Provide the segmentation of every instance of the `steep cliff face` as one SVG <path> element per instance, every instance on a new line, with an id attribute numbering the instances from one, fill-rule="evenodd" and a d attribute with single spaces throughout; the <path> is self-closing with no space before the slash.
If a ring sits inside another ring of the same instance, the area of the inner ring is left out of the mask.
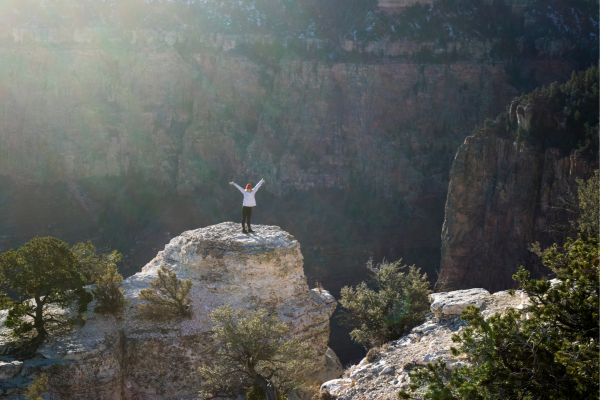
<path id="1" fill-rule="evenodd" d="M 471 123 L 497 110 L 516 92 L 508 83 L 503 64 L 460 62 L 450 65 L 421 65 L 411 62 L 393 62 L 378 64 L 328 63 L 283 57 L 275 66 L 265 64 L 270 60 L 250 59 L 237 51 L 221 52 L 211 47 L 192 47 L 160 41 L 154 46 L 127 43 L 65 42 L 60 53 L 50 44 L 26 42 L 2 47 L 2 107 L 4 123 L 0 135 L 0 166 L 4 174 L 24 183 L 66 179 L 78 180 L 96 176 L 120 176 L 138 172 L 145 178 L 160 181 L 184 191 L 200 188 L 213 173 L 261 173 L 272 182 L 270 189 L 277 193 L 310 187 L 348 188 L 350 175 L 370 183 L 384 194 L 392 190 L 416 193 L 415 179 L 432 151 L 444 156 L 460 137 L 438 132 L 448 127 L 466 129 Z"/>
<path id="2" fill-rule="evenodd" d="M 25 361 L 14 374 L 0 381 L 0 389 L 14 397 L 30 379 L 43 371 L 49 376 L 51 399 L 140 399 L 195 398 L 199 383 L 198 367 L 207 356 L 211 326 L 209 316 L 211 310 L 222 305 L 230 304 L 235 308 L 269 307 L 277 311 L 282 321 L 290 326 L 290 334 L 299 338 L 313 349 L 315 372 L 311 378 L 321 382 L 341 374 L 341 365 L 327 345 L 329 338 L 329 319 L 336 306 L 335 300 L 327 291 L 309 290 L 305 278 L 299 242 L 278 227 L 259 225 L 254 227 L 255 233 L 246 236 L 233 222 L 186 232 L 175 238 L 140 272 L 125 280 L 124 287 L 129 304 L 123 315 L 117 318 L 90 313 L 86 315 L 87 322 L 84 327 L 56 333 L 39 349 L 40 357 Z M 161 265 L 175 272 L 181 278 L 194 280 L 191 292 L 193 317 L 165 322 L 149 321 L 141 318 L 136 309 L 140 290 L 148 287 Z M 3 328 L 3 348 L 7 348 L 9 330 Z"/>
<path id="3" fill-rule="evenodd" d="M 442 236 L 442 250 L 440 284 L 447 288 L 483 287 L 491 291 L 502 290 L 515 286 L 512 276 L 520 265 L 526 265 L 536 275 L 548 271 L 535 261 L 527 247 L 536 241 L 547 246 L 562 239 L 554 237 L 550 230 L 553 224 L 566 224 L 568 215 L 557 208 L 559 199 L 567 190 L 576 191 L 575 178 L 588 178 L 598 166 L 597 161 L 588 161 L 575 157 L 564 156 L 558 149 L 535 147 L 496 137 L 468 137 L 458 151 L 451 171 Z"/>

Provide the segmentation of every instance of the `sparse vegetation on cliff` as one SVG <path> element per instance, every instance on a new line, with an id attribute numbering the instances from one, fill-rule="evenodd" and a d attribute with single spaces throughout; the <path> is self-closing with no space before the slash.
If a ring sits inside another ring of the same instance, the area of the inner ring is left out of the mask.
<path id="1" fill-rule="evenodd" d="M 13 329 L 13 335 L 18 337 L 27 334 L 33 330 L 37 330 L 37 336 L 20 350 L 24 355 L 31 355 L 48 335 L 48 325 L 63 324 L 69 322 L 56 313 L 47 312 L 49 307 L 70 308 L 73 304 L 78 303 L 78 321 L 94 296 L 84 288 L 86 281 L 82 265 L 67 244 L 58 239 L 50 237 L 36 237 L 17 250 L 11 250 L 0 255 L 0 281 L 3 287 L 10 290 L 18 296 L 16 299 L 4 298 L 2 306 L 9 309 L 5 326 Z"/>
<path id="2" fill-rule="evenodd" d="M 111 313 L 118 312 L 123 309 L 127 302 L 122 288 L 123 276 L 118 271 L 117 265 L 113 263 L 105 264 L 104 270 L 98 276 L 95 281 L 95 287 L 92 291 L 97 302 L 97 304 L 94 311 L 101 313 L 106 312 Z"/>
<path id="3" fill-rule="evenodd" d="M 551 147 L 561 148 L 568 153 L 575 149 L 579 154 L 598 157 L 598 129 L 600 128 L 598 119 L 599 93 L 598 66 L 593 66 L 585 71 L 573 72 L 570 80 L 560 86 L 557 82 L 538 88 L 528 94 L 523 94 L 508 107 L 505 116 L 505 121 L 500 121 L 495 125 L 489 123 L 484 132 L 505 136 L 514 137 L 519 141 Z"/>
<path id="4" fill-rule="evenodd" d="M 347 287 L 342 288 L 339 303 L 344 309 L 341 318 L 342 322 L 347 326 L 354 329 L 350 334 L 353 340 L 365 346 L 378 346 L 384 343 L 397 339 L 409 330 L 423 322 L 425 313 L 429 311 L 428 290 L 429 283 L 425 274 L 421 275 L 419 267 L 402 265 L 400 260 L 393 262 L 384 261 L 376 265 L 370 259 L 366 265 L 371 273 L 369 283 L 363 282 L 355 288 Z"/>
<path id="5" fill-rule="evenodd" d="M 101 313 L 110 312 L 108 313 L 117 312 L 125 306 L 126 301 L 122 287 L 123 276 L 118 271 L 117 263 L 121 260 L 122 256 L 118 251 L 114 250 L 109 253 L 104 253 L 98 254 L 94 245 L 89 241 L 86 243 L 79 243 L 72 248 L 73 252 L 78 259 L 79 263 L 88 283 L 96 284 L 92 292 L 97 303 L 94 310 Z"/>
<path id="6" fill-rule="evenodd" d="M 452 340 L 461 346 L 452 350 L 454 355 L 466 354 L 471 364 L 448 371 L 444 362 L 438 362 L 416 370 L 411 374 L 411 390 L 427 385 L 426 398 L 463 399 L 568 399 L 597 398 L 599 387 L 599 302 L 600 286 L 599 281 L 598 236 L 587 232 L 587 223 L 583 222 L 579 226 L 578 239 L 569 238 L 563 246 L 555 245 L 542 253 L 544 264 L 551 268 L 557 279 L 551 282 L 547 278 L 531 279 L 528 271 L 521 267 L 515 276 L 521 288 L 529 297 L 529 305 L 521 310 L 510 308 L 504 316 L 497 314 L 485 319 L 478 308 L 471 306 L 464 310 L 461 318 L 470 324 L 461 335 L 454 335 Z M 580 185 L 580 221 L 589 221 L 597 211 L 598 187 L 597 174 Z M 402 391 L 398 396 L 406 398 L 409 394 Z"/>
<path id="7" fill-rule="evenodd" d="M 161 266 L 157 273 L 157 278 L 150 283 L 151 287 L 140 291 L 139 297 L 143 302 L 138 305 L 140 312 L 144 317 L 152 319 L 167 319 L 178 316 L 187 316 L 191 313 L 190 306 L 191 301 L 189 293 L 193 284 L 191 279 L 182 280 L 178 278 L 176 273 L 162 266 Z"/>
<path id="8" fill-rule="evenodd" d="M 233 397 L 246 394 L 253 389 L 252 394 L 258 396 L 261 391 L 253 388 L 260 387 L 267 400 L 275 400 L 289 393 L 305 389 L 303 379 L 311 372 L 312 366 L 310 362 L 311 354 L 308 346 L 296 338 L 288 339 L 289 327 L 279 320 L 277 313 L 264 309 L 254 311 L 236 310 L 229 306 L 222 306 L 210 313 L 213 324 L 212 347 L 212 361 L 199 369 L 203 379 L 200 395 L 202 399 Z"/>
<path id="9" fill-rule="evenodd" d="M 600 218 L 600 177 L 599 170 L 596 170 L 593 176 L 586 181 L 579 179 L 577 180 L 578 186 L 578 203 L 577 212 L 578 216 L 577 221 L 574 227 L 578 232 L 579 236 L 584 238 L 600 240 L 600 228 L 599 224 Z"/>
<path id="10" fill-rule="evenodd" d="M 44 374 L 42 374 L 33 379 L 32 385 L 28 386 L 25 392 L 25 397 L 29 400 L 44 400 L 43 397 L 48 391 L 48 377 Z"/>

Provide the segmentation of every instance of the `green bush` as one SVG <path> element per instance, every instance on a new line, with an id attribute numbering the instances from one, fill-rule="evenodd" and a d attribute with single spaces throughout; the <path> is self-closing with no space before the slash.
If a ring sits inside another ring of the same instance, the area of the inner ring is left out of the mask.
<path id="1" fill-rule="evenodd" d="M 25 392 L 25 397 L 29 400 L 43 400 L 43 395 L 47 394 L 48 390 L 48 378 L 44 373 L 34 378 L 32 384 L 28 386 Z"/>
<path id="2" fill-rule="evenodd" d="M 114 250 L 109 253 L 102 253 L 98 254 L 96 248 L 91 241 L 84 243 L 79 243 L 75 245 L 71 249 L 79 264 L 79 268 L 88 283 L 95 283 L 95 281 L 99 275 L 104 275 L 107 264 L 117 264 L 122 259 L 122 255 L 118 251 Z"/>
<path id="3" fill-rule="evenodd" d="M 118 272 L 117 264 L 110 263 L 105 265 L 103 274 L 100 272 L 95 280 L 95 287 L 92 291 L 97 302 L 97 304 L 94 311 L 100 313 L 113 313 L 121 311 L 125 306 L 127 302 L 122 287 L 123 277 Z"/>
<path id="4" fill-rule="evenodd" d="M 145 303 L 139 303 L 138 308 L 143 317 L 151 319 L 167 319 L 179 316 L 188 316 L 191 314 L 189 293 L 193 284 L 191 278 L 186 280 L 177 279 L 177 274 L 161 265 L 157 274 L 157 278 L 150 283 L 151 288 L 140 290 L 139 298 Z"/>
<path id="5" fill-rule="evenodd" d="M 573 227 L 579 235 L 585 238 L 594 238 L 600 240 L 599 222 L 600 220 L 600 179 L 599 171 L 597 169 L 593 176 L 585 182 L 581 179 L 577 179 L 578 189 L 577 200 L 577 213 L 578 217 Z"/>
<path id="6" fill-rule="evenodd" d="M 276 313 L 265 309 L 259 309 L 255 311 L 235 310 L 230 306 L 222 306 L 210 313 L 213 324 L 212 350 L 210 361 L 198 369 L 203 377 L 200 398 L 208 399 L 217 397 L 230 398 L 248 394 L 257 399 L 277 400 L 290 393 L 305 390 L 303 379 L 312 372 L 311 351 L 307 345 L 295 338 L 289 339 L 289 327 L 279 320 Z"/>
<path id="7" fill-rule="evenodd" d="M 37 336 L 24 348 L 20 349 L 25 357 L 32 354 L 48 335 L 47 326 L 52 325 L 78 321 L 83 321 L 82 314 L 87 310 L 87 306 L 92 299 L 92 294 L 84 289 L 86 282 L 81 265 L 67 244 L 58 239 L 51 237 L 36 237 L 16 251 L 10 250 L 0 255 L 0 283 L 9 288 L 18 296 L 17 300 L 4 299 L 4 306 L 9 309 L 5 326 L 13 329 L 13 335 L 20 336 L 28 333 L 33 330 L 37 330 Z M 69 321 L 63 319 L 58 315 L 47 312 L 49 306 L 56 306 L 62 308 L 69 308 L 77 303 L 78 314 L 76 319 Z"/>
<path id="8" fill-rule="evenodd" d="M 120 311 L 125 305 L 126 301 L 122 287 L 123 276 L 119 274 L 117 264 L 123 257 L 116 249 L 111 252 L 98 254 L 96 249 L 90 241 L 86 243 L 79 243 L 73 246 L 72 250 L 78 261 L 80 268 L 88 283 L 94 283 L 95 287 L 92 292 L 97 302 L 94 312 L 103 313 L 111 313 Z"/>
<path id="9" fill-rule="evenodd" d="M 341 318 L 343 324 L 353 329 L 351 336 L 353 340 L 365 346 L 378 346 L 401 337 L 404 333 L 423 322 L 425 313 L 429 312 L 428 289 L 429 285 L 425 274 L 421 275 L 419 269 L 412 266 L 401 265 L 401 260 L 394 262 L 382 262 L 375 267 L 370 259 L 367 264 L 370 274 L 369 285 L 364 281 L 355 288 L 349 287 L 342 288 L 339 304 L 343 307 Z"/>
<path id="10" fill-rule="evenodd" d="M 381 351 L 379 349 L 375 348 L 371 348 L 367 353 L 366 357 L 366 361 L 369 363 L 372 363 L 377 360 L 377 358 L 381 355 Z"/>

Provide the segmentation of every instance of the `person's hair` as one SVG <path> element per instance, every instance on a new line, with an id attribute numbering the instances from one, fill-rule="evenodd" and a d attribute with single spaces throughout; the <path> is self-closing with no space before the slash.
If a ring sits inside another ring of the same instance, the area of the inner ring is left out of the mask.
<path id="1" fill-rule="evenodd" d="M 250 183 L 249 182 L 246 186 L 246 190 L 252 190 L 252 187 Z"/>

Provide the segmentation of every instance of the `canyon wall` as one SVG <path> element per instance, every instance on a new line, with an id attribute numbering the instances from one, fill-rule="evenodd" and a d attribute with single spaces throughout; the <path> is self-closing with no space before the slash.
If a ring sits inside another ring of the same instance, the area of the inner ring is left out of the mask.
<path id="1" fill-rule="evenodd" d="M 517 92 L 510 86 L 502 63 L 465 61 L 452 64 L 423 65 L 408 61 L 373 63 L 328 63 L 283 56 L 274 66 L 269 57 L 252 59 L 236 48 L 221 51 L 209 45 L 191 46 L 163 41 L 145 44 L 60 41 L 60 52 L 49 42 L 23 41 L 2 47 L 2 117 L 0 167 L 4 174 L 22 183 L 64 179 L 77 180 L 97 176 L 118 176 L 138 172 L 145 178 L 157 180 L 184 191 L 202 187 L 211 171 L 263 174 L 276 194 L 309 187 L 348 188 L 350 175 L 375 187 L 384 196 L 394 190 L 416 193 L 415 181 L 429 153 L 438 153 L 436 159 L 454 151 L 454 142 L 463 139 L 452 131 L 466 128 L 496 110 Z M 436 172 L 430 179 L 439 180 Z"/>
<path id="2" fill-rule="evenodd" d="M 253 222 L 279 225 L 303 242 L 309 283 L 320 282 L 336 296 L 342 286 L 357 284 L 366 276 L 366 260 L 397 259 L 419 266 L 433 278 L 440 264 L 440 232 L 452 160 L 465 135 L 489 116 L 496 116 L 516 94 L 513 72 L 502 62 L 489 56 L 493 43 L 465 42 L 456 46 L 405 41 L 359 43 L 347 40 L 334 58 L 325 40 L 277 43 L 268 38 L 215 35 L 190 36 L 156 30 L 111 31 L 100 29 L 46 29 L 26 27 L 2 27 L 0 34 L 0 252 L 20 246 L 36 235 L 58 237 L 70 243 L 92 239 L 96 245 L 117 249 L 124 254 L 121 271 L 127 276 L 139 271 L 159 249 L 180 232 L 239 218 L 240 195 L 226 183 L 233 180 L 243 184 L 264 178 L 267 182 L 259 192 Z M 552 48 L 524 58 L 519 75 L 534 85 L 565 79 L 578 65 L 554 55 Z M 339 338 L 334 345 L 361 351 L 334 322 L 332 330 Z M 453 60 L 452 48 L 459 47 Z"/>
<path id="3" fill-rule="evenodd" d="M 527 248 L 533 243 L 539 242 L 546 247 L 565 239 L 550 230 L 554 224 L 568 224 L 568 214 L 559 208 L 561 198 L 569 191 L 576 193 L 576 178 L 589 178 L 598 165 L 598 161 L 563 155 L 559 149 L 537 147 L 498 137 L 479 137 L 469 136 L 458 150 L 451 172 L 442 235 L 440 286 L 446 289 L 481 287 L 491 291 L 503 290 L 515 287 L 512 276 L 522 264 L 536 276 L 549 272 Z"/>

